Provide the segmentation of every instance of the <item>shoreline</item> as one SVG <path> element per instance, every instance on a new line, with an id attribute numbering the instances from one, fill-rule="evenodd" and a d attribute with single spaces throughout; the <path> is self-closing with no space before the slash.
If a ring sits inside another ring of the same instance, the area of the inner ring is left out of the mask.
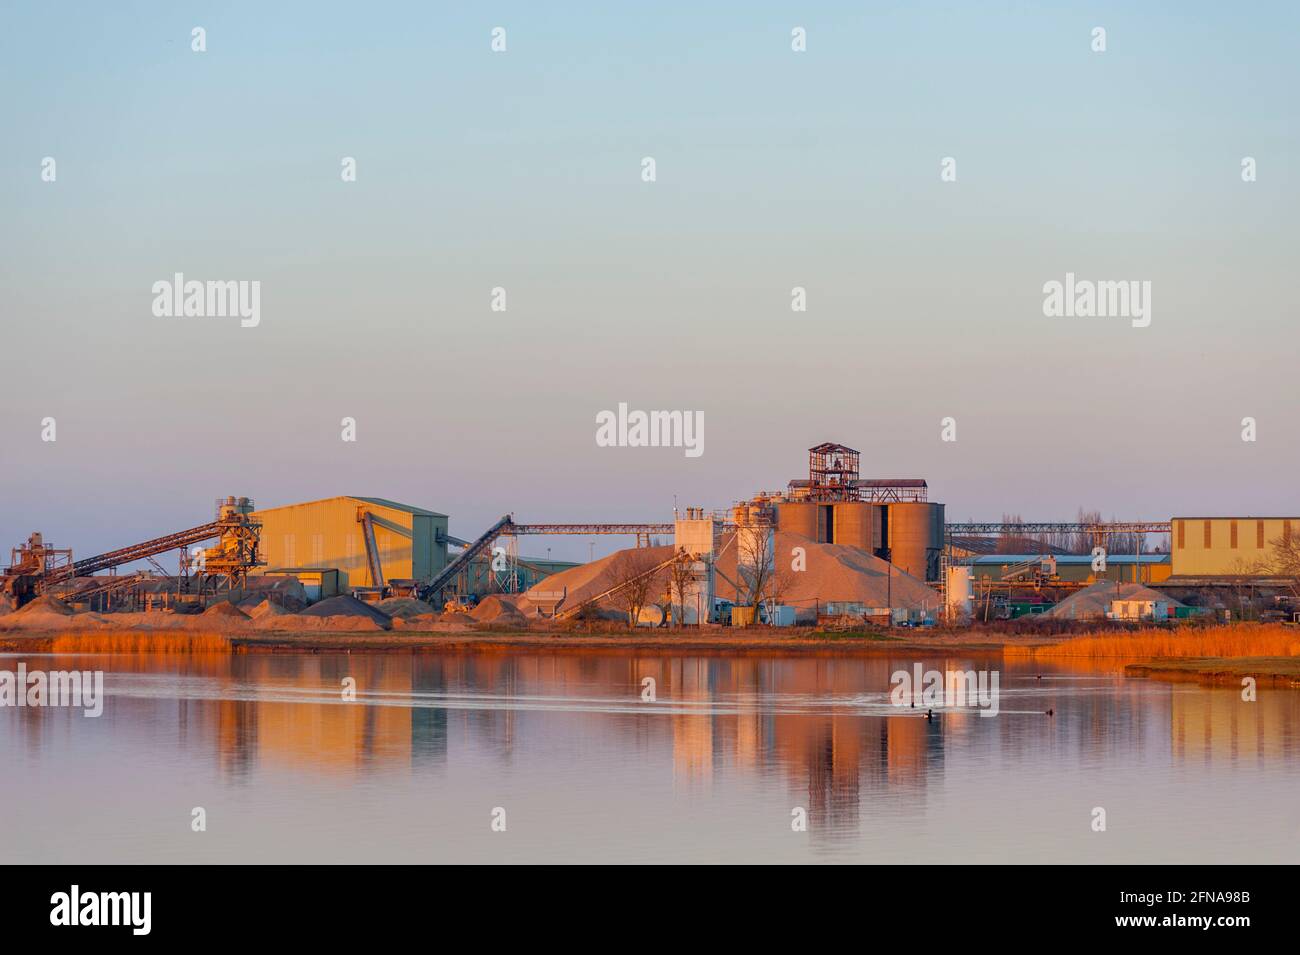
<path id="1" fill-rule="evenodd" d="M 1137 679 L 1150 679 L 1173 683 L 1194 682 L 1204 685 L 1241 687 L 1242 678 L 1253 677 L 1260 685 L 1300 688 L 1300 657 L 1243 657 L 1239 658 L 1203 657 L 1201 658 L 1159 659 L 1125 665 L 1123 672 L 1126 677 Z"/>
<path id="2" fill-rule="evenodd" d="M 366 631 L 176 627 L 150 629 L 53 627 L 0 630 L 0 654 L 211 654 L 432 653 L 519 653 L 684 654 L 741 657 L 752 656 L 875 658 L 896 656 L 933 657 L 957 654 L 1001 658 L 1004 663 L 1035 662 L 1092 669 L 1101 668 L 1127 678 L 1196 683 L 1206 686 L 1238 686 L 1247 675 L 1268 687 L 1300 688 L 1300 656 L 1233 655 L 1165 656 L 1148 652 L 1089 654 L 1061 653 L 1057 645 L 1077 638 L 1075 634 L 1009 633 L 958 630 L 916 631 L 911 630 L 813 631 L 774 633 L 768 628 L 711 628 L 703 632 L 663 630 L 613 631 L 493 629 L 485 623 L 478 628 L 405 629 Z"/>
<path id="3" fill-rule="evenodd" d="M 155 629 L 144 631 L 69 628 L 34 631 L 0 631 L 0 652 L 41 652 L 46 653 L 113 652 L 113 644 L 121 644 L 121 652 L 150 652 L 149 642 L 157 641 L 161 652 L 211 652 L 213 637 L 225 643 L 231 653 L 410 652 L 534 650 L 652 652 L 674 651 L 716 654 L 782 653 L 875 656 L 902 653 L 935 653 L 959 652 L 999 655 L 1008 644 L 1028 648 L 1051 645 L 1064 638 L 1028 635 L 946 632 L 927 637 L 914 634 L 904 636 L 871 631 L 770 636 L 751 633 L 663 634 L 567 631 L 419 631 L 409 630 L 372 632 L 241 630 Z"/>

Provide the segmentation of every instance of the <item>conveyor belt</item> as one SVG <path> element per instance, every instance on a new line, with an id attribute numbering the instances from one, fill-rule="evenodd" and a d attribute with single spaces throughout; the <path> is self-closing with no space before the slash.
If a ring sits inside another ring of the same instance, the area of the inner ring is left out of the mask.
<path id="1" fill-rule="evenodd" d="M 496 538 L 505 534 L 512 525 L 511 515 L 505 515 L 484 534 L 468 546 L 441 571 L 426 584 L 421 586 L 418 593 L 421 600 L 428 600 L 440 592 L 461 570 L 470 566 L 472 560 L 489 548 Z"/>
<path id="2" fill-rule="evenodd" d="M 217 521 L 78 561 L 58 568 L 43 575 L 42 579 L 45 584 L 57 582 L 68 578 L 90 576 L 100 571 L 194 544 L 219 536 L 225 524 Z"/>

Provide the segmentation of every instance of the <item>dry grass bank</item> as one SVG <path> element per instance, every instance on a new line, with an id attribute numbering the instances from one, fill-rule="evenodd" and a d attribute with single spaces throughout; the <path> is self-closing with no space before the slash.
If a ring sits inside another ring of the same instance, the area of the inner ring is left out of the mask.
<path id="1" fill-rule="evenodd" d="M 1162 658 L 1300 657 L 1300 631 L 1278 625 L 1232 624 L 1228 625 L 1176 629 L 1146 628 L 1121 634 L 1104 632 L 1084 634 L 1049 646 L 1027 647 L 1008 645 L 1003 649 L 1006 659 L 1069 660 L 1076 659 L 1134 662 Z"/>
<path id="2" fill-rule="evenodd" d="M 145 653 L 229 653 L 232 646 L 230 637 L 214 633 L 190 632 L 128 632 L 106 633 L 102 631 L 61 633 L 51 641 L 50 653 L 97 653 L 120 654 Z"/>
<path id="3" fill-rule="evenodd" d="M 1127 665 L 1124 671 L 1127 676 L 1175 682 L 1194 681 L 1199 683 L 1241 686 L 1243 677 L 1253 677 L 1262 685 L 1289 687 L 1300 687 L 1300 656 L 1260 657 L 1220 659 L 1179 658 Z"/>

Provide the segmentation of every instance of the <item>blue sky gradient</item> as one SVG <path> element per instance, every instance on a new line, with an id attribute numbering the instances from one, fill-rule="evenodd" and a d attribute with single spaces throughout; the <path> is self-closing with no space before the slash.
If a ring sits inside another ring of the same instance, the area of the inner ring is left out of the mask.
<path id="1" fill-rule="evenodd" d="M 583 4 L 8 4 L 1 10 L 0 289 L 6 410 L 0 421 L 0 542 L 15 543 L 35 528 L 84 555 L 206 520 L 215 496 L 247 493 L 266 506 L 347 492 L 388 497 L 450 513 L 453 533 L 469 537 L 507 510 L 523 521 L 667 519 L 673 502 L 719 506 L 803 474 L 806 447 L 830 439 L 861 448 L 867 476 L 925 476 L 953 519 L 1068 519 L 1080 505 L 1124 518 L 1163 519 L 1178 513 L 1297 514 L 1297 310 L 1294 289 L 1300 162 L 1296 4 L 1159 3 Z M 150 286 L 180 270 L 189 278 L 261 280 L 263 322 L 155 319 Z M 1065 275 L 1153 282 L 1153 323 L 1043 317 L 1042 284 Z M 702 410 L 707 451 L 597 448 L 594 415 L 625 400 L 633 407 Z M 555 556 L 586 557 L 586 541 L 554 541 Z M 790 287 L 807 287 L 809 311 L 790 312 Z M 338 440 L 343 415 L 358 419 L 358 443 Z M 509 311 L 488 310 L 492 287 L 508 289 Z M 507 28 L 508 53 L 489 51 L 492 27 Z M 808 52 L 790 52 L 791 27 L 807 28 Z M 939 441 L 942 417 L 958 419 L 958 442 Z M 58 442 L 40 441 L 42 417 L 58 418 Z M 340 181 L 341 157 L 357 157 L 358 181 Z M 1245 415 L 1259 419 L 1259 441 L 1239 440 Z M 640 181 L 641 157 L 656 157 L 658 182 Z M 1241 157 L 1257 158 L 1258 182 L 1241 182 Z M 958 181 L 939 181 L 943 156 L 957 158 Z M 207 53 L 190 51 L 191 27 L 207 29 Z M 1107 28 L 1108 52 L 1091 52 L 1092 27 Z M 57 183 L 40 181 L 44 156 L 57 159 Z"/>

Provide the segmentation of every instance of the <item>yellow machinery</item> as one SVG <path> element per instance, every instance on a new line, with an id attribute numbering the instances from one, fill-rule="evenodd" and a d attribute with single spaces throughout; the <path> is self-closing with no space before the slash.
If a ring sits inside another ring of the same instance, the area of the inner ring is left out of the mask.
<path id="1" fill-rule="evenodd" d="M 228 497 L 218 501 L 216 521 L 99 555 L 72 562 L 71 551 L 49 548 L 39 534 L 33 534 L 24 546 L 14 549 L 13 557 L 0 585 L 0 595 L 15 608 L 56 585 L 87 577 L 175 549 L 184 553 L 184 572 L 198 577 L 201 590 L 235 589 L 244 585 L 249 570 L 265 563 L 259 556 L 261 523 L 251 516 L 254 504 L 247 497 Z M 215 547 L 190 551 L 192 546 L 214 538 L 219 540 Z"/>
<path id="2" fill-rule="evenodd" d="M 466 596 L 454 596 L 445 602 L 444 607 L 444 612 L 449 613 L 469 613 L 474 605 L 473 598 Z"/>

